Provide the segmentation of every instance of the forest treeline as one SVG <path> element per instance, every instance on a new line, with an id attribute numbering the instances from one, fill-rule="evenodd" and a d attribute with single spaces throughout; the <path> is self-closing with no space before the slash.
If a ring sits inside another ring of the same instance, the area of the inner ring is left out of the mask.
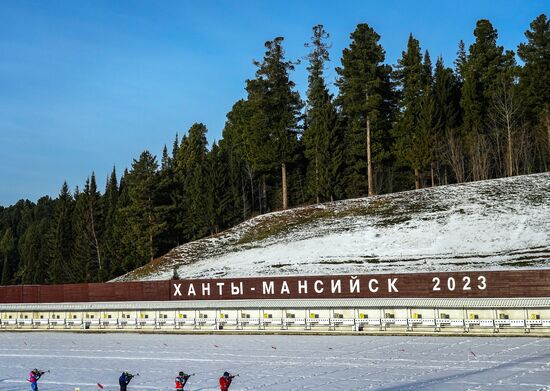
<path id="1" fill-rule="evenodd" d="M 308 74 L 307 96 L 299 96 L 291 77 L 297 61 L 286 58 L 281 36 L 266 42 L 263 59 L 254 62 L 256 75 L 245 82 L 246 98 L 236 102 L 228 114 L 221 140 L 208 147 L 206 126 L 198 122 L 163 151 L 160 161 L 146 150 L 121 174 L 113 170 L 101 192 L 94 174 L 87 178 L 84 186 L 73 191 L 64 183 L 57 198 L 43 197 L 34 203 L 24 199 L 0 211 L 0 250 L 1 284 L 32 284 L 105 281 L 142 265 L 176 246 L 223 230 L 258 214 L 300 205 L 432 186 L 546 171 L 550 168 L 550 23 L 544 14 L 535 18 L 515 52 L 498 45 L 497 31 L 488 20 L 479 20 L 473 32 L 475 41 L 467 48 L 461 40 L 454 64 L 445 64 L 440 56 L 434 60 L 411 33 L 397 65 L 387 65 L 379 34 L 367 24 L 359 24 L 351 34 L 349 46 L 342 52 L 333 95 L 325 76 L 330 63 L 330 37 L 322 25 L 315 26 L 304 51 Z"/>

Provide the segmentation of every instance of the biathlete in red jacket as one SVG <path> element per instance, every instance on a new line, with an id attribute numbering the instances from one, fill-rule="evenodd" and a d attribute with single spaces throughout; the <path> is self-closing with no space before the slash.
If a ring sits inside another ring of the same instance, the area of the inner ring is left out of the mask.
<path id="1" fill-rule="evenodd" d="M 223 376 L 219 378 L 220 390 L 223 391 L 228 391 L 234 377 L 238 375 L 231 375 L 227 372 L 224 372 Z"/>
<path id="2" fill-rule="evenodd" d="M 31 390 L 34 391 L 38 391 L 38 386 L 37 382 L 45 372 L 37 369 L 33 369 L 30 373 L 29 376 L 29 380 L 28 380 L 31 384 Z"/>

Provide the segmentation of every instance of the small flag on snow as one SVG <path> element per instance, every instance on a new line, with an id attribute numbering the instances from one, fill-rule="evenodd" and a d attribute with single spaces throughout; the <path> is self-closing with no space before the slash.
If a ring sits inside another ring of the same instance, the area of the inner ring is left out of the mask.
<path id="1" fill-rule="evenodd" d="M 97 384 L 99 390 L 105 389 L 104 388 L 104 386 L 102 384 L 98 383 Z"/>

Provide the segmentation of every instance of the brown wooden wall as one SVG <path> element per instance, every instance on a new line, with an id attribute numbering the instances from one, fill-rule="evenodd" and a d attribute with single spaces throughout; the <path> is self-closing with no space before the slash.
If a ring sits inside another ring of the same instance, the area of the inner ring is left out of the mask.
<path id="1" fill-rule="evenodd" d="M 354 298 L 464 298 L 550 297 L 550 270 L 524 270 L 522 271 L 491 271 L 432 273 L 389 274 L 318 276 L 303 276 L 190 280 L 104 283 L 55 285 L 0 286 L 0 303 L 50 303 L 73 302 L 153 301 L 188 300 L 275 299 Z"/>

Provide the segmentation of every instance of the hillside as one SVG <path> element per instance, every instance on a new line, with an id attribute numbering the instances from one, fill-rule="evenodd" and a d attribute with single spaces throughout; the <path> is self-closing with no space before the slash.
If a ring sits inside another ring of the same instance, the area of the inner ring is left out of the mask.
<path id="1" fill-rule="evenodd" d="M 180 246 L 150 263 L 117 280 L 136 280 L 169 279 L 176 265 L 181 278 L 218 277 L 236 277 L 266 275 L 345 274 L 380 272 L 433 271 L 476 269 L 493 269 L 550 266 L 550 173 L 438 187 L 373 197 L 332 202 L 263 215 L 245 222 L 216 236 L 203 239 Z"/>

